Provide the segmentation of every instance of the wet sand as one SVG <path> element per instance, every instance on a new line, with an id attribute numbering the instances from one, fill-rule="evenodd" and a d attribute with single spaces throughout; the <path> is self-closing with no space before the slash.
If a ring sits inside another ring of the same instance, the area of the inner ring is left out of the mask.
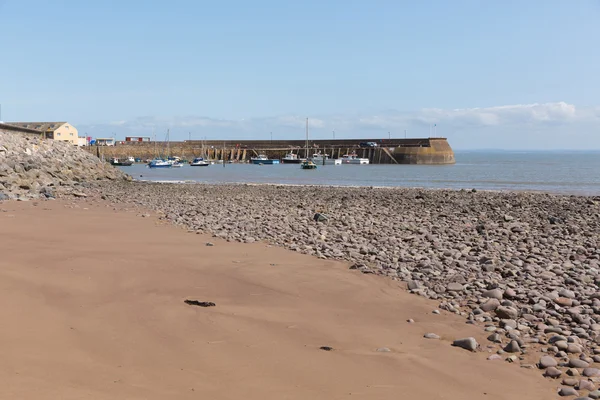
<path id="1" fill-rule="evenodd" d="M 438 303 L 401 291 L 399 281 L 349 270 L 347 264 L 324 260 L 260 243 L 230 243 L 161 223 L 154 217 L 141 218 L 138 211 L 114 210 L 105 203 L 65 200 L 49 202 L 0 202 L 0 322 L 0 398 L 39 399 L 392 399 L 404 398 L 453 399 L 542 399 L 554 395 L 558 382 L 544 381 L 539 370 L 529 370 L 501 361 L 486 361 L 486 352 L 472 353 L 449 346 L 454 339 L 471 336 L 486 344 L 483 330 L 465 323 L 464 318 L 447 313 L 432 314 Z M 185 298 L 216 302 L 216 307 L 202 308 L 184 304 Z M 423 339 L 426 332 L 438 333 L 442 340 Z M 320 350 L 321 345 L 334 347 L 333 352 Z M 390 352 L 375 351 L 385 346 Z"/>

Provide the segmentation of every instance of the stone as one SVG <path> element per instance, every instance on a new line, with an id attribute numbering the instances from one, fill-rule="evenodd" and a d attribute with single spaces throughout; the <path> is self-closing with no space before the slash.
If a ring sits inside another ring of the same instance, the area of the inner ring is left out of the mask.
<path id="1" fill-rule="evenodd" d="M 580 380 L 579 381 L 577 387 L 578 390 L 582 390 L 593 391 L 595 390 L 595 387 L 593 383 L 587 380 L 582 379 Z"/>
<path id="2" fill-rule="evenodd" d="M 538 367 L 541 369 L 545 369 L 551 367 L 555 367 L 559 364 L 558 363 L 553 357 L 549 356 L 546 355 L 541 357 L 538 363 Z"/>
<path id="3" fill-rule="evenodd" d="M 380 347 L 382 348 L 377 348 L 376 351 L 379 352 L 391 352 L 391 350 L 389 348 L 385 347 Z"/>
<path id="4" fill-rule="evenodd" d="M 588 367 L 589 368 L 584 368 L 582 372 L 583 376 L 588 377 L 599 377 L 600 375 L 600 369 Z"/>
<path id="5" fill-rule="evenodd" d="M 424 338 L 431 339 L 440 339 L 440 336 L 434 333 L 426 333 L 424 336 Z"/>
<path id="6" fill-rule="evenodd" d="M 481 309 L 486 312 L 490 312 L 495 310 L 499 307 L 500 307 L 500 301 L 494 298 L 489 298 L 485 303 L 480 306 Z"/>
<path id="7" fill-rule="evenodd" d="M 559 378 L 562 374 L 562 372 L 555 367 L 550 367 L 545 370 L 543 375 L 547 377 L 555 379 Z"/>
<path id="8" fill-rule="evenodd" d="M 588 397 L 590 397 L 592 399 L 600 399 L 600 390 L 595 390 L 589 393 L 588 392 Z"/>
<path id="9" fill-rule="evenodd" d="M 566 352 L 572 354 L 578 354 L 582 352 L 582 350 L 580 346 L 576 344 L 572 343 L 569 343 L 567 347 Z"/>
<path id="10" fill-rule="evenodd" d="M 495 310 L 496 316 L 497 316 L 502 319 L 510 319 L 515 320 L 518 316 L 518 312 L 515 308 L 503 306 L 499 307 Z"/>
<path id="11" fill-rule="evenodd" d="M 208 243 L 204 244 L 208 247 L 210 247 L 214 246 L 214 244 L 210 242 L 206 242 Z"/>
<path id="12" fill-rule="evenodd" d="M 455 292 L 459 292 L 464 290 L 464 286 L 462 284 L 454 282 L 452 282 L 448 284 L 446 288 L 447 291 Z"/>
<path id="13" fill-rule="evenodd" d="M 521 352 L 520 346 L 516 340 L 512 340 L 505 346 L 503 350 L 508 353 L 516 353 Z"/>
<path id="14" fill-rule="evenodd" d="M 487 356 L 487 360 L 493 361 L 496 360 L 502 360 L 502 357 L 500 355 L 496 354 L 493 354 L 488 357 Z"/>
<path id="15" fill-rule="evenodd" d="M 574 368 L 585 368 L 589 367 L 589 364 L 586 362 L 582 360 L 578 359 L 572 359 L 574 358 L 570 359 L 569 358 L 568 366 Z"/>
<path id="16" fill-rule="evenodd" d="M 458 339 L 453 342 L 453 346 L 462 348 L 466 350 L 472 351 L 476 351 L 478 347 L 478 344 L 475 338 L 471 337 L 466 338 Z"/>
<path id="17" fill-rule="evenodd" d="M 559 396 L 578 396 L 579 394 L 574 388 L 570 387 L 563 387 L 558 391 Z"/>
<path id="18" fill-rule="evenodd" d="M 503 296 L 503 291 L 500 289 L 492 289 L 482 293 L 482 296 L 488 298 L 496 299 L 498 300 L 502 300 Z"/>

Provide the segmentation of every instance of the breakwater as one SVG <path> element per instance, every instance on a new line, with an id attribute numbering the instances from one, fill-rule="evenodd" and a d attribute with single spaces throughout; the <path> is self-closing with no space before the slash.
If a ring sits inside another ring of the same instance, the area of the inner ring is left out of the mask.
<path id="1" fill-rule="evenodd" d="M 106 158 L 113 157 L 136 157 L 147 159 L 168 154 L 189 159 L 199 156 L 203 156 L 210 159 L 219 160 L 244 162 L 255 156 L 262 154 L 274 159 L 281 159 L 288 153 L 292 152 L 303 158 L 307 156 L 304 140 L 273 141 L 246 140 L 238 141 L 203 141 L 187 140 L 178 142 L 137 142 L 118 142 L 116 146 L 93 146 L 87 147 L 88 151 Z M 339 158 L 345 154 L 355 153 L 361 157 L 368 158 L 372 164 L 451 164 L 455 163 L 454 153 L 446 138 L 422 138 L 418 139 L 359 139 L 317 140 L 309 141 L 308 156 L 318 152 L 327 154 L 333 158 Z M 363 142 L 376 142 L 378 147 L 360 147 Z"/>

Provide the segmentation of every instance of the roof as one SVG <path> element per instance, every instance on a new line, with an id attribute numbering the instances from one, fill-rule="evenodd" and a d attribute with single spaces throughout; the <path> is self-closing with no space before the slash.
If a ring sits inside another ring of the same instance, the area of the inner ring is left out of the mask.
<path id="1" fill-rule="evenodd" d="M 40 131 L 53 131 L 57 129 L 63 125 L 67 122 L 7 122 L 7 124 L 18 127 Z"/>

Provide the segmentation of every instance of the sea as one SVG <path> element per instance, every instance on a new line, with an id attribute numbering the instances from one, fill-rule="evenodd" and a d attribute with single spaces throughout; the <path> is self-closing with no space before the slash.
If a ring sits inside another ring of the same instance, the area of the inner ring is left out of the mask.
<path id="1" fill-rule="evenodd" d="M 456 165 L 358 165 L 320 166 L 315 170 L 302 170 L 299 165 L 290 164 L 268 165 L 238 164 L 216 164 L 206 167 L 191 167 L 187 165 L 181 168 L 150 169 L 144 163 L 120 168 L 137 180 L 164 182 L 208 183 L 213 184 L 234 183 L 355 186 L 427 188 L 444 189 L 469 189 L 503 191 L 536 191 L 561 194 L 590 195 L 600 195 L 600 151 L 455 151 Z"/>

